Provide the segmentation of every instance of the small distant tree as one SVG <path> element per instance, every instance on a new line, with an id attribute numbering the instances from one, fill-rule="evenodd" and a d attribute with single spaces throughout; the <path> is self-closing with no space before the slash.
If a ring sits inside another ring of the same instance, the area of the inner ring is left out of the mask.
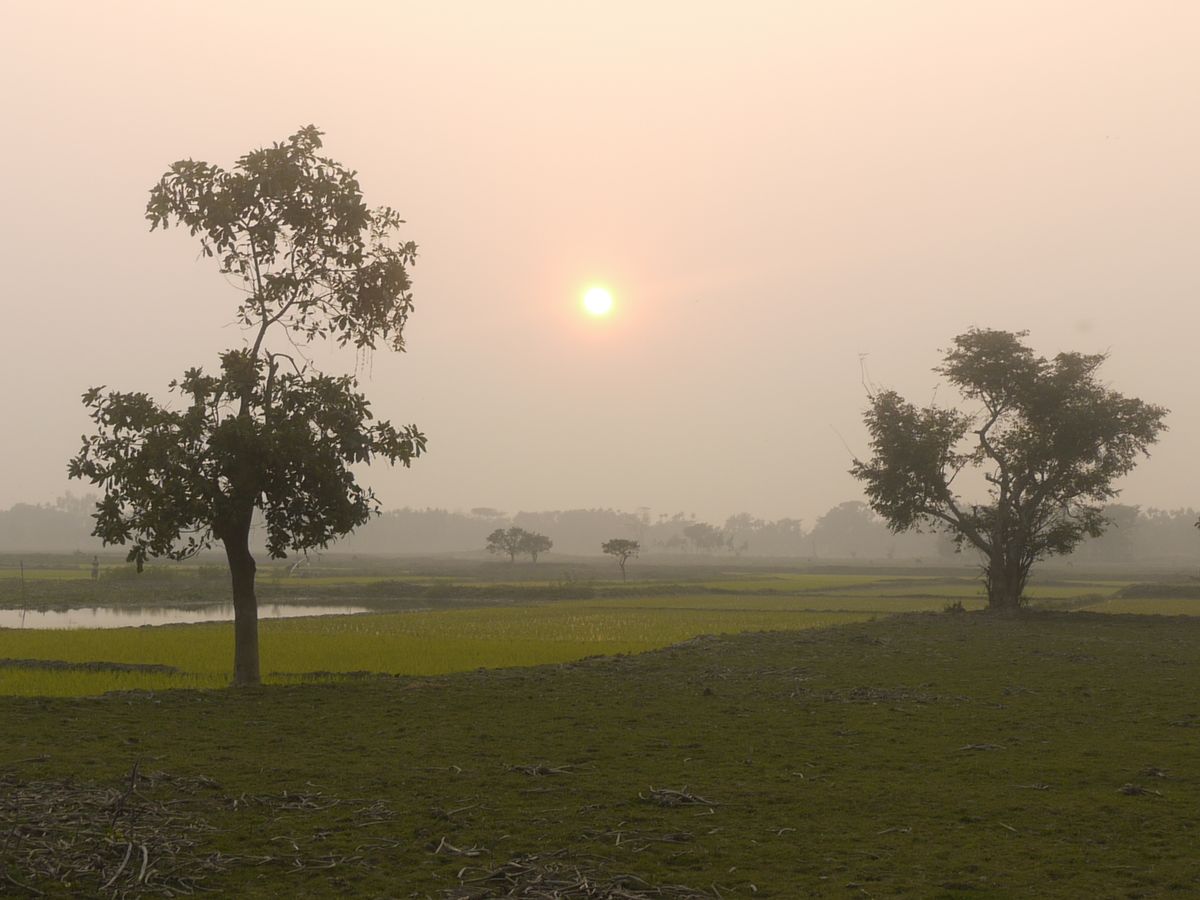
<path id="1" fill-rule="evenodd" d="M 486 548 L 489 553 L 508 555 L 511 563 L 515 563 L 516 556 L 526 552 L 525 543 L 530 533 L 521 528 L 513 526 L 507 529 L 496 529 L 488 535 Z"/>
<path id="2" fill-rule="evenodd" d="M 1041 558 L 1068 553 L 1086 536 L 1099 537 L 1105 526 L 1104 504 L 1118 494 L 1112 482 L 1131 471 L 1165 428 L 1166 409 L 1111 391 L 1096 375 L 1106 356 L 1061 352 L 1051 360 L 1038 356 L 1021 341 L 1027 333 L 975 329 L 958 336 L 937 369 L 979 412 L 934 406 L 919 409 L 888 389 L 873 394 L 865 416 L 873 457 L 855 462 L 850 472 L 863 482 L 871 505 L 896 532 L 928 526 L 950 532 L 959 547 L 969 546 L 981 553 L 990 609 L 1011 610 L 1020 606 L 1030 569 Z M 973 501 L 960 496 L 959 476 L 971 469 L 982 471 L 986 496 Z"/>
<path id="3" fill-rule="evenodd" d="M 533 563 L 536 564 L 540 553 L 547 552 L 553 547 L 553 541 L 545 535 L 534 532 L 525 532 L 521 540 L 520 548 L 521 552 L 529 554 Z"/>
<path id="4" fill-rule="evenodd" d="M 602 552 L 615 558 L 620 568 L 622 580 L 626 581 L 626 563 L 631 558 L 637 558 L 640 551 L 640 545 L 638 541 L 623 539 L 612 539 L 601 544 Z"/>
<path id="5" fill-rule="evenodd" d="M 397 238 L 402 221 L 393 209 L 367 207 L 354 172 L 319 154 L 321 132 L 310 125 L 279 144 L 247 153 L 229 170 L 189 159 L 174 163 L 151 190 L 146 215 L 152 229 L 179 224 L 199 238 L 201 250 L 242 293 L 234 318 L 247 331 L 247 345 L 223 352 L 215 374 L 193 367 L 169 386 L 181 401 L 178 408 L 159 404 L 147 394 L 88 390 L 82 397 L 96 428 L 69 464 L 69 474 L 103 489 L 94 514 L 94 533 L 106 544 L 129 545 L 128 558 L 141 570 L 147 557 L 187 558 L 219 541 L 224 547 L 231 575 L 234 612 L 234 685 L 260 683 L 255 561 L 250 550 L 252 520 L 260 513 L 270 557 L 323 547 L 367 521 L 379 508 L 373 493 L 357 483 L 351 467 L 377 460 L 406 465 L 425 450 L 426 438 L 417 428 L 376 421 L 354 378 L 325 376 L 292 358 L 296 342 L 331 339 L 367 352 L 380 342 L 399 352 L 412 303 L 408 270 L 416 258 L 416 245 Z"/>

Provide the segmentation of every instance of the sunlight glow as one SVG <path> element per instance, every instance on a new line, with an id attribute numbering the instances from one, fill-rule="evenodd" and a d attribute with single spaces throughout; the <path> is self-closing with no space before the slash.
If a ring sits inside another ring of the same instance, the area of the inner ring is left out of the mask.
<path id="1" fill-rule="evenodd" d="M 583 305 L 587 312 L 594 316 L 606 316 L 613 308 L 613 299 L 611 293 L 603 287 L 593 286 L 586 291 L 583 298 Z"/>

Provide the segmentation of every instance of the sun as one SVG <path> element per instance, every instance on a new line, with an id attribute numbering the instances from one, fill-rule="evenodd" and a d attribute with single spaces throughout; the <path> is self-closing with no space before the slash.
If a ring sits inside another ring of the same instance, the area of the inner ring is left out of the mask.
<path id="1" fill-rule="evenodd" d="M 592 286 L 583 295 L 583 305 L 586 311 L 592 316 L 601 317 L 610 313 L 613 307 L 613 299 L 611 293 L 605 288 L 598 286 Z"/>

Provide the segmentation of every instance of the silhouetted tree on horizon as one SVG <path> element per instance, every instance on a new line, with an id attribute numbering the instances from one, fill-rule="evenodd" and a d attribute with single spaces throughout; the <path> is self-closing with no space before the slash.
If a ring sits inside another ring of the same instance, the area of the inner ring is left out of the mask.
<path id="1" fill-rule="evenodd" d="M 1041 558 L 1068 553 L 1087 535 L 1098 536 L 1105 528 L 1104 503 L 1118 494 L 1112 482 L 1131 471 L 1165 428 L 1166 409 L 1111 391 L 1097 376 L 1105 354 L 1060 353 L 1050 360 L 1037 356 L 1021 341 L 1028 333 L 973 329 L 957 337 L 936 371 L 958 388 L 964 399 L 983 408 L 975 414 L 936 405 L 918 409 L 890 389 L 873 393 L 865 416 L 873 456 L 867 461 L 856 460 L 850 472 L 863 482 L 871 505 L 896 532 L 926 526 L 950 531 L 959 546 L 972 546 L 982 553 L 989 608 L 1012 611 L 1020 606 L 1031 566 Z M 986 500 L 971 501 L 955 492 L 958 476 L 971 469 L 981 470 L 986 484 Z"/>
<path id="2" fill-rule="evenodd" d="M 486 548 L 489 553 L 509 555 L 510 563 L 515 563 L 516 556 L 528 553 L 535 564 L 539 555 L 550 550 L 554 544 L 547 536 L 515 526 L 505 529 L 497 528 L 488 535 Z"/>
<path id="3" fill-rule="evenodd" d="M 638 541 L 623 539 L 612 539 L 601 544 L 602 552 L 615 558 L 619 566 L 622 576 L 622 580 L 626 581 L 626 563 L 631 558 L 636 558 L 640 551 L 640 545 Z"/>
<path id="4" fill-rule="evenodd" d="M 809 536 L 814 556 L 821 555 L 855 559 L 862 558 L 879 558 L 886 555 L 886 544 L 890 536 L 884 521 L 863 501 L 855 500 L 838 503 L 817 519 Z"/>
<path id="5" fill-rule="evenodd" d="M 521 542 L 521 552 L 528 553 L 531 557 L 532 562 L 536 564 L 541 553 L 550 551 L 553 546 L 553 541 L 545 535 L 538 533 L 527 532 L 524 536 Z"/>

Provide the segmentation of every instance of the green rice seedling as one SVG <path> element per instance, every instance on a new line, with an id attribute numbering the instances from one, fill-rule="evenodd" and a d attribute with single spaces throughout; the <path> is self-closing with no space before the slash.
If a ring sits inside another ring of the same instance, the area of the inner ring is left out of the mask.
<path id="1" fill-rule="evenodd" d="M 856 574 L 852 575 L 830 574 L 779 573 L 771 575 L 751 575 L 698 582 L 698 586 L 709 590 L 758 592 L 763 591 L 778 593 L 854 589 L 897 580 L 907 580 L 904 576 L 875 576 L 868 574 Z"/>
<path id="2" fill-rule="evenodd" d="M 12 667 L 2 667 L 0 671 L 0 695 L 15 696 L 86 696 L 118 691 L 155 691 L 173 689 L 215 688 L 224 686 L 228 679 L 212 675 L 151 673 L 136 671 L 96 671 L 81 669 L 55 669 Z"/>
<path id="3" fill-rule="evenodd" d="M 852 590 L 855 596 L 895 598 L 914 596 L 945 598 L 961 598 L 984 597 L 985 592 L 979 577 L 961 577 L 878 582 Z M 1114 594 L 1128 582 L 1078 581 L 1029 585 L 1025 591 L 1025 596 L 1032 599 L 1063 599 L 1096 594 L 1107 596 Z"/>
<path id="4" fill-rule="evenodd" d="M 833 593 L 810 593 L 794 595 L 757 594 L 727 595 L 723 594 L 673 595 L 639 598 L 616 598 L 592 601 L 596 605 L 614 609 L 624 607 L 675 609 L 687 609 L 699 611 L 730 610 L 755 610 L 765 612 L 868 612 L 882 614 L 904 612 L 941 610 L 945 604 L 944 598 L 927 596 L 862 596 Z M 966 608 L 982 608 L 985 604 L 982 599 L 965 598 Z"/>
<path id="5" fill-rule="evenodd" d="M 24 581 L 56 581 L 80 579 L 90 579 L 90 564 L 76 568 L 25 568 L 23 573 Z M 19 581 L 22 577 L 21 571 L 15 567 L 6 567 L 0 570 L 0 580 L 10 580 Z"/>
<path id="6" fill-rule="evenodd" d="M 1090 612 L 1162 615 L 1166 616 L 1179 615 L 1195 616 L 1200 615 L 1200 600 L 1184 598 L 1112 598 L 1085 608 Z"/>
<path id="7" fill-rule="evenodd" d="M 866 619 L 864 613 L 742 608 L 727 603 L 726 608 L 670 608 L 590 601 L 423 612 L 301 618 L 262 622 L 260 641 L 263 669 L 271 679 L 287 681 L 307 672 L 372 672 L 401 675 L 434 675 L 467 670 L 567 662 L 589 656 L 642 652 L 674 644 L 698 635 L 813 628 Z M 208 681 L 186 686 L 217 686 L 227 676 L 232 650 L 232 627 L 227 623 L 101 630 L 45 631 L 0 630 L 0 658 L 166 665 Z M 70 679 L 67 674 L 0 682 L 0 693 L 37 693 L 36 685 L 75 685 L 82 694 L 117 689 L 103 678 Z M 122 679 L 120 684 L 161 684 L 148 676 L 144 680 Z"/>

